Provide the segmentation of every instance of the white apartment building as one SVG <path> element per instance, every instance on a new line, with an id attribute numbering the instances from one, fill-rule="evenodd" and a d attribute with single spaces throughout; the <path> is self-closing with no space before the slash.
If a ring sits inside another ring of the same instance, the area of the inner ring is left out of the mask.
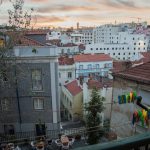
<path id="1" fill-rule="evenodd" d="M 92 44 L 93 42 L 93 28 L 88 28 L 90 29 L 84 29 L 80 30 L 80 34 L 81 32 L 83 36 L 81 38 L 81 42 L 84 44 Z"/>
<path id="2" fill-rule="evenodd" d="M 113 65 L 112 64 L 112 59 L 109 55 L 105 54 L 79 54 L 81 55 L 76 55 L 72 58 L 74 58 L 75 68 L 76 72 L 75 73 L 75 77 L 77 78 L 82 77 L 86 78 L 90 76 L 94 76 L 93 77 L 97 76 L 97 77 L 101 76 L 105 77 L 109 77 L 109 72 L 111 68 L 112 70 Z"/>
<path id="3" fill-rule="evenodd" d="M 119 33 L 111 37 L 110 42 L 111 43 L 98 43 L 86 45 L 86 48 L 84 52 L 85 54 L 90 53 L 101 53 L 108 54 L 113 58 L 117 60 L 136 60 L 140 59 L 139 56 L 140 56 L 140 52 L 146 52 L 148 48 L 148 37 L 144 34 L 130 34 L 127 32 L 119 32 Z"/>
<path id="4" fill-rule="evenodd" d="M 112 36 L 117 34 L 121 29 L 121 28 L 120 26 L 116 26 L 109 24 L 108 25 L 104 25 L 94 28 L 93 33 L 94 34 L 93 39 L 94 43 L 111 43 L 111 38 Z"/>

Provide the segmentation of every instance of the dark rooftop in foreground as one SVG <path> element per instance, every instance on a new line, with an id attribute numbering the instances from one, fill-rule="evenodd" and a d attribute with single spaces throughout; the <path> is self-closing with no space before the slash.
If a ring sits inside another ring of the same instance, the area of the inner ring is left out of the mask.
<path id="1" fill-rule="evenodd" d="M 130 80 L 134 81 L 138 81 L 138 82 L 150 84 L 150 62 L 146 62 L 148 63 L 145 63 L 141 65 L 139 65 L 135 67 L 133 67 L 124 71 L 116 73 L 114 73 L 114 76 L 119 77 Z"/>

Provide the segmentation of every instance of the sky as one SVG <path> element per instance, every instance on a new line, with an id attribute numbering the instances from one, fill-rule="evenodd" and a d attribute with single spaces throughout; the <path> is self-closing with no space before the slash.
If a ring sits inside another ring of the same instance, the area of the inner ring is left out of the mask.
<path id="1" fill-rule="evenodd" d="M 146 21 L 150 24 L 150 0 L 24 0 L 24 10 L 29 10 L 30 8 L 34 8 L 33 19 L 32 23 L 37 27 L 49 26 L 53 26 L 58 27 L 58 26 L 65 27 L 71 27 L 71 26 L 75 27 L 77 23 L 78 21 L 80 25 L 81 26 L 98 26 L 102 24 L 115 23 L 123 23 L 130 22 L 135 21 L 133 22 L 138 22 L 138 18 L 140 18 L 140 21 Z M 8 0 L 4 0 L 4 1 L 0 6 L 0 24 L 7 23 L 8 19 L 7 10 L 12 8 L 11 4 Z"/>

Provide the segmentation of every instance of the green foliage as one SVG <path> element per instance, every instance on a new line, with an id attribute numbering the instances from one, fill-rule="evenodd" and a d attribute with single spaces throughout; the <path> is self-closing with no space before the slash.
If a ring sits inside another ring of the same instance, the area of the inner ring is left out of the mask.
<path id="1" fill-rule="evenodd" d="M 89 101 L 85 106 L 85 111 L 87 112 L 86 119 L 86 123 L 88 139 L 88 143 L 90 144 L 94 144 L 98 143 L 101 136 L 102 136 L 102 132 L 101 131 L 103 130 L 101 126 L 100 128 L 101 121 L 102 122 L 100 113 L 104 110 L 103 102 L 105 101 L 105 98 L 100 96 L 97 90 L 98 89 L 93 89 L 92 91 L 90 103 Z"/>

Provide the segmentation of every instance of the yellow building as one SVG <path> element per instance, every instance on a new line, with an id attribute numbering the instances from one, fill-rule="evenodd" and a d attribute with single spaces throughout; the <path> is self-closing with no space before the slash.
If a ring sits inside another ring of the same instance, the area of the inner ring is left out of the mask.
<path id="1" fill-rule="evenodd" d="M 0 47 L 3 47 L 4 45 L 4 39 L 1 38 L 0 41 Z"/>
<path id="2" fill-rule="evenodd" d="M 82 88 L 78 82 L 80 81 L 76 80 L 73 80 L 72 82 L 65 84 L 62 88 L 62 96 L 61 100 L 63 107 L 63 118 L 64 118 L 68 120 L 77 121 L 82 119 L 83 113 L 83 92 Z"/>

